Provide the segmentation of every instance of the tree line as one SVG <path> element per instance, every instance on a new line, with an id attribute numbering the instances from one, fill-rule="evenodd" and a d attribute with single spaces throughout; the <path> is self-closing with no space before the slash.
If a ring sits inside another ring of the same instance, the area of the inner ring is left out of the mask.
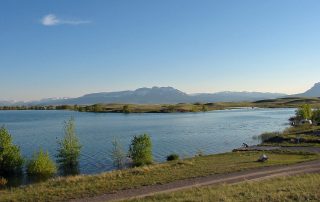
<path id="1" fill-rule="evenodd" d="M 55 175 L 59 170 L 62 175 L 74 175 L 79 173 L 79 159 L 82 147 L 75 131 L 75 122 L 72 118 L 64 123 L 64 137 L 60 140 L 58 140 L 58 146 L 56 158 L 56 162 L 52 160 L 48 152 L 40 148 L 38 152 L 35 152 L 30 159 L 23 159 L 19 146 L 13 144 L 12 136 L 7 129 L 3 126 L 0 128 L 0 181 L 5 180 L 1 176 L 5 177 L 9 175 L 23 173 L 23 168 L 25 168 L 26 174 L 31 177 L 39 177 L 46 179 Z M 152 147 L 152 142 L 150 137 L 147 133 L 142 135 L 134 136 L 131 141 L 128 152 L 125 151 L 119 141 L 115 137 L 112 143 L 112 150 L 110 154 L 114 165 L 118 170 L 127 167 L 133 167 L 153 164 Z"/>
<path id="2" fill-rule="evenodd" d="M 316 125 L 320 124 L 320 108 L 315 108 L 315 109 L 310 106 L 312 105 L 307 104 L 303 104 L 305 105 L 301 105 L 297 110 L 296 109 L 295 116 L 290 118 L 290 121 L 293 123 L 298 123 L 305 120 L 309 120 L 312 121 L 313 124 Z"/>

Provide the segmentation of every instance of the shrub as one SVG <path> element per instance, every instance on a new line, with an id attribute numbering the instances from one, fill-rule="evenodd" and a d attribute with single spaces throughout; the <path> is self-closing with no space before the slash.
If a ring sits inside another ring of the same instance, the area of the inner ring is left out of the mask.
<path id="1" fill-rule="evenodd" d="M 150 136 L 146 134 L 145 134 L 138 136 L 134 136 L 134 137 L 131 142 L 131 144 L 129 150 L 129 157 L 131 157 L 133 162 L 133 165 L 136 166 L 140 166 L 145 165 L 152 164 L 153 159 L 152 154 L 152 145 Z"/>
<path id="2" fill-rule="evenodd" d="M 57 157 L 57 163 L 59 164 L 59 168 L 65 172 L 65 174 L 77 174 L 78 170 L 78 163 L 80 154 L 81 146 L 75 132 L 75 126 L 74 121 L 71 117 L 71 119 L 65 122 L 64 128 L 65 134 L 64 139 L 58 142 L 59 146 Z"/>
<path id="3" fill-rule="evenodd" d="M 123 168 L 125 165 L 125 161 L 126 155 L 121 144 L 118 142 L 116 138 L 114 138 L 113 142 L 112 140 L 112 145 L 113 147 L 111 153 L 111 157 L 113 161 L 113 165 L 119 169 Z"/>
<path id="4" fill-rule="evenodd" d="M 175 154 L 171 154 L 167 156 L 167 161 L 170 161 L 179 160 L 179 155 Z"/>
<path id="5" fill-rule="evenodd" d="M 42 176 L 46 177 L 47 176 L 51 176 L 55 174 L 57 170 L 56 167 L 56 166 L 52 160 L 51 160 L 48 152 L 44 152 L 41 148 L 39 152 L 34 154 L 32 159 L 27 163 L 27 172 L 29 175 L 36 176 Z"/>
<path id="6" fill-rule="evenodd" d="M 20 152 L 20 148 L 12 143 L 12 138 L 10 134 L 6 128 L 1 126 L 0 131 L 0 174 L 2 173 L 6 174 L 15 173 L 21 171 L 21 170 L 23 163 L 23 159 Z"/>

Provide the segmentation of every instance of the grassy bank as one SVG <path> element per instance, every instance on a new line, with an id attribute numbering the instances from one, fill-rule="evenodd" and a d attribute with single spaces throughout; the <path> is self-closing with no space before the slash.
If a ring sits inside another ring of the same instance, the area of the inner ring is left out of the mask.
<path id="1" fill-rule="evenodd" d="M 265 152 L 269 157 L 269 161 L 262 163 L 256 161 L 263 152 L 239 152 L 219 154 L 216 155 L 202 156 L 184 160 L 152 165 L 145 167 L 109 172 L 97 175 L 85 176 L 78 176 L 54 179 L 45 182 L 19 188 L 5 189 L 0 191 L 0 201 L 58 201 L 88 196 L 92 196 L 104 193 L 109 193 L 118 190 L 138 187 L 148 185 L 166 183 L 181 179 L 185 179 L 195 177 L 204 176 L 221 173 L 228 173 L 253 168 L 276 165 L 284 165 L 317 159 L 320 156 L 313 154 L 278 152 Z"/>
<path id="2" fill-rule="evenodd" d="M 281 132 L 265 133 L 260 136 L 263 142 L 261 145 L 268 146 L 296 146 L 315 147 L 319 147 L 320 145 L 320 126 L 302 125 L 303 126 L 295 127 L 291 127 Z"/>
<path id="3" fill-rule="evenodd" d="M 320 195 L 319 189 L 320 185 L 320 174 L 307 174 L 299 176 L 284 177 L 256 182 L 246 182 L 233 185 L 224 185 L 207 187 L 197 188 L 166 194 L 157 195 L 140 199 L 129 200 L 132 202 L 141 202 L 164 201 L 168 202 L 173 201 L 177 202 L 182 201 L 221 201 L 236 202 L 241 201 L 245 202 L 250 201 L 258 201 L 262 202 L 277 201 L 319 201 Z"/>

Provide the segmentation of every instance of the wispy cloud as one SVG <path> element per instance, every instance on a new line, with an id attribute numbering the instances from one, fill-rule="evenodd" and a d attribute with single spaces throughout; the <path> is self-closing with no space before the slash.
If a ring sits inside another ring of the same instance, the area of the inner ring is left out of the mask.
<path id="1" fill-rule="evenodd" d="M 45 15 L 41 20 L 41 24 L 45 26 L 52 26 L 66 24 L 73 25 L 86 24 L 91 23 L 91 21 L 85 20 L 80 20 L 64 19 L 58 18 L 56 15 L 52 14 L 47 14 L 49 15 Z"/>

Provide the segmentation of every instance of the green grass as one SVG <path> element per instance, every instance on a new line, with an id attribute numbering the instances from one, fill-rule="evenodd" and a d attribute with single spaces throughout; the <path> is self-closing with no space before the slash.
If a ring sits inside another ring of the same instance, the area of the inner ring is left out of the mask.
<path id="1" fill-rule="evenodd" d="M 223 185 L 204 187 L 188 189 L 189 190 L 175 192 L 166 194 L 161 194 L 140 199 L 127 200 L 131 202 L 141 202 L 164 201 L 169 202 L 173 201 L 177 202 L 182 201 L 194 202 L 203 201 L 239 202 L 257 202 L 255 201 L 263 202 L 267 202 L 271 201 L 275 202 L 290 201 L 319 201 L 320 197 L 320 193 L 319 189 L 320 185 L 320 174 L 303 174 L 305 175 L 286 177 L 282 177 L 274 179 L 265 180 L 258 182 L 245 182 L 233 185 Z"/>
<path id="2" fill-rule="evenodd" d="M 66 177 L 55 179 L 40 183 L 18 188 L 6 189 L 0 191 L 0 201 L 59 201 L 97 195 L 104 193 L 110 193 L 119 190 L 138 187 L 147 185 L 160 184 L 166 183 L 178 180 L 221 173 L 227 173 L 239 171 L 247 169 L 267 166 L 292 164 L 300 162 L 318 159 L 318 155 L 314 154 L 286 152 L 272 152 L 264 152 L 269 156 L 269 160 L 263 164 L 256 161 L 263 152 L 239 152 L 219 154 L 215 155 L 203 156 L 182 160 L 153 165 L 144 167 L 104 173 L 97 175 Z"/>

